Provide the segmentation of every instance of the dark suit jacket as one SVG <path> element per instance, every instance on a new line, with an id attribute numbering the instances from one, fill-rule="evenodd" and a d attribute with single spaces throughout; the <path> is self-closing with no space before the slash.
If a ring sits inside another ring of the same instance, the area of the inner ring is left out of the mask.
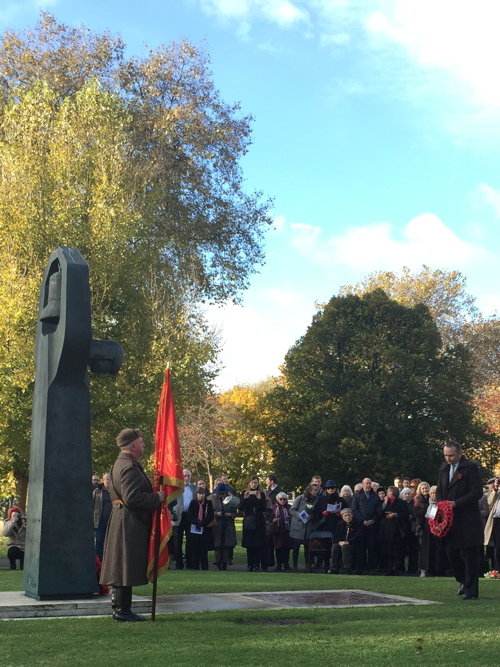
<path id="1" fill-rule="evenodd" d="M 378 523 L 380 517 L 379 514 L 379 510 L 382 503 L 377 493 L 375 493 L 372 488 L 367 499 L 364 491 L 360 491 L 354 494 L 352 508 L 354 515 L 359 521 L 372 520 Z"/>
<path id="2" fill-rule="evenodd" d="M 270 500 L 271 505 L 276 503 L 276 495 L 284 490 L 278 485 L 272 490 L 266 490 L 265 494 L 267 498 L 271 499 Z"/>
<path id="3" fill-rule="evenodd" d="M 449 464 L 444 463 L 439 470 L 438 479 L 437 500 L 455 501 L 454 516 L 452 526 L 445 539 L 451 542 L 452 548 L 466 548 L 483 545 L 484 536 L 479 503 L 483 493 L 483 487 L 479 469 L 476 464 L 462 456 L 452 479 L 449 483 Z"/>

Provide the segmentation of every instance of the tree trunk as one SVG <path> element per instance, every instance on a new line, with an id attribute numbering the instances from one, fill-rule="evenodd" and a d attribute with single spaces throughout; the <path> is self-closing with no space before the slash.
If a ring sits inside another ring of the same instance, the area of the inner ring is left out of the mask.
<path id="1" fill-rule="evenodd" d="M 15 504 L 26 514 L 27 499 L 28 489 L 28 476 L 24 474 L 15 474 Z"/>

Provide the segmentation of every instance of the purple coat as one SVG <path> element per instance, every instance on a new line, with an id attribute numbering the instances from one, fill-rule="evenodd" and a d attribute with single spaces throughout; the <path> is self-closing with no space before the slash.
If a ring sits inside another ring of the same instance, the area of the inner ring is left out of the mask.
<path id="1" fill-rule="evenodd" d="M 278 531 L 272 534 L 273 545 L 275 549 L 288 548 L 292 548 L 293 544 L 293 540 L 290 536 L 290 528 L 292 516 L 290 512 L 290 504 L 283 505 L 276 503 L 272 507 L 270 520 L 278 518 Z"/>

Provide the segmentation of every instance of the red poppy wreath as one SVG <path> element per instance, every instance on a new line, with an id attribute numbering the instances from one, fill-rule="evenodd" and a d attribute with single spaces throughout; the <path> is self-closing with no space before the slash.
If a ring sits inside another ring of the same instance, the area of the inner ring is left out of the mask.
<path id="1" fill-rule="evenodd" d="M 444 500 L 437 503 L 438 510 L 434 519 L 429 518 L 428 521 L 429 527 L 431 532 L 434 536 L 442 538 L 449 532 L 453 521 L 453 510 L 451 502 Z"/>

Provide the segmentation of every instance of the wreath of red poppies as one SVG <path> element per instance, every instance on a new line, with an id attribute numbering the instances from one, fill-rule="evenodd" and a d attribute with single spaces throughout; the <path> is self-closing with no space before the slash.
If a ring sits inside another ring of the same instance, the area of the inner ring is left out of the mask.
<path id="1" fill-rule="evenodd" d="M 434 519 L 428 518 L 428 524 L 431 532 L 434 536 L 442 538 L 449 532 L 453 521 L 453 509 L 451 502 L 444 500 L 437 503 L 438 510 Z"/>

